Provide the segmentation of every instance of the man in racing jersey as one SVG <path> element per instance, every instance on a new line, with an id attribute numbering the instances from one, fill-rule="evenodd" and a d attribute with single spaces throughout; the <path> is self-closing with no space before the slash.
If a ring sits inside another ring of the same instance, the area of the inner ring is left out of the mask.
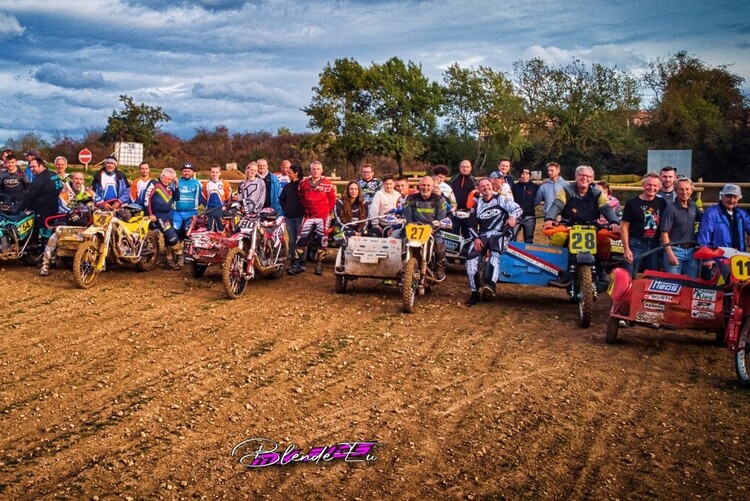
<path id="1" fill-rule="evenodd" d="M 177 176 L 173 168 L 164 168 L 158 180 L 151 180 L 146 189 L 144 200 L 144 209 L 147 216 L 154 222 L 157 229 L 162 232 L 167 249 L 165 267 L 170 270 L 180 270 L 182 248 L 178 245 L 180 240 L 172 222 L 173 203 L 179 199 L 179 191 L 175 183 Z"/>
<path id="2" fill-rule="evenodd" d="M 258 213 L 264 206 L 267 199 L 266 194 L 266 185 L 265 180 L 258 176 L 259 170 L 258 165 L 255 161 L 251 161 L 246 167 L 246 178 L 241 184 L 238 191 L 239 199 L 242 204 L 244 210 L 248 213 Z"/>
<path id="3" fill-rule="evenodd" d="M 70 184 L 64 186 L 59 195 L 58 202 L 58 214 L 64 214 L 66 217 L 61 217 L 54 220 L 54 226 L 84 226 L 89 218 L 81 219 L 80 215 L 75 209 L 82 205 L 95 204 L 101 201 L 96 195 L 92 189 L 84 187 L 84 176 L 82 172 L 73 172 L 70 177 Z M 49 273 L 49 269 L 57 248 L 59 237 L 55 231 L 48 239 L 43 256 L 42 265 L 40 272 L 40 276 L 47 276 Z"/>
<path id="4" fill-rule="evenodd" d="M 207 217 L 207 226 L 210 231 L 222 231 L 224 228 L 222 218 L 226 203 L 230 200 L 231 192 L 230 186 L 228 182 L 221 179 L 221 167 L 217 164 L 210 166 L 210 179 L 203 184 L 203 196 L 206 202 L 205 207 L 206 209 L 205 214 Z"/>
<path id="5" fill-rule="evenodd" d="M 466 303 L 469 307 L 476 304 L 481 300 L 476 281 L 479 261 L 487 249 L 490 253 L 490 259 L 488 265 L 491 272 L 491 279 L 482 287 L 490 294 L 494 296 L 496 284 L 499 277 L 500 253 L 512 236 L 504 233 L 505 228 L 512 228 L 516 226 L 517 220 L 523 212 L 520 206 L 511 200 L 493 192 L 492 181 L 486 178 L 479 181 L 478 188 L 480 196 L 471 210 L 468 220 L 468 229 L 473 245 L 467 254 L 466 269 L 471 293 Z"/>
<path id="6" fill-rule="evenodd" d="M 374 170 L 372 165 L 368 164 L 363 164 L 361 170 L 361 178 L 357 181 L 360 186 L 363 196 L 364 202 L 369 206 L 376 192 L 382 188 L 382 181 L 374 177 Z"/>
<path id="7" fill-rule="evenodd" d="M 301 202 L 305 209 L 305 213 L 300 229 L 297 245 L 295 260 L 288 274 L 296 274 L 304 272 L 306 268 L 305 261 L 308 243 L 312 237 L 311 233 L 315 227 L 315 235 L 320 241 L 320 247 L 316 255 L 316 264 L 315 275 L 322 275 L 322 262 L 327 246 L 327 232 L 330 216 L 335 206 L 336 200 L 336 191 L 331 182 L 322 175 L 323 171 L 322 163 L 318 161 L 312 161 L 310 168 L 310 176 L 300 181 L 298 190 Z"/>
<path id="8" fill-rule="evenodd" d="M 407 223 L 414 223 L 429 224 L 434 230 L 447 215 L 447 203 L 445 198 L 441 195 L 433 193 L 434 181 L 431 176 L 423 176 L 419 184 L 419 193 L 409 195 L 406 199 L 402 214 Z M 435 261 L 437 265 L 436 278 L 441 281 L 445 278 L 445 242 L 439 234 L 435 234 L 433 252 Z"/>
<path id="9" fill-rule="evenodd" d="M 609 204 L 605 193 L 593 185 L 594 172 L 591 166 L 580 165 L 576 169 L 574 182 L 568 184 L 559 190 L 551 207 L 545 214 L 544 228 L 552 227 L 558 215 L 569 224 L 590 224 L 598 220 L 601 215 L 610 223 L 612 231 L 620 231 L 619 225 L 620 221 L 613 209 Z M 607 281 L 606 273 L 602 264 L 608 260 L 611 247 L 609 237 L 597 234 L 597 240 L 596 267 L 599 273 L 598 279 L 603 282 Z M 559 286 L 566 286 L 570 278 L 565 271 L 560 279 L 549 283 Z M 561 246 L 565 244 L 565 238 L 561 240 L 551 239 L 550 244 Z"/>
<path id="10" fill-rule="evenodd" d="M 99 205 L 106 210 L 119 209 L 122 205 L 131 202 L 129 189 L 130 185 L 124 173 L 117 168 L 118 164 L 116 158 L 110 156 L 104 159 L 104 166 L 93 176 L 92 188 L 101 201 Z"/>

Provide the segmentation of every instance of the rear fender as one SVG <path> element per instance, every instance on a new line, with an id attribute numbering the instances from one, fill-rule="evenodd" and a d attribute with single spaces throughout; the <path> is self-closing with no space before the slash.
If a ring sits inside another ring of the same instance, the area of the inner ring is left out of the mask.
<path id="1" fill-rule="evenodd" d="M 608 292 L 612 300 L 612 312 L 615 313 L 625 315 L 629 313 L 630 303 L 630 298 L 632 286 L 632 278 L 625 268 L 615 268 L 612 273 Z"/>

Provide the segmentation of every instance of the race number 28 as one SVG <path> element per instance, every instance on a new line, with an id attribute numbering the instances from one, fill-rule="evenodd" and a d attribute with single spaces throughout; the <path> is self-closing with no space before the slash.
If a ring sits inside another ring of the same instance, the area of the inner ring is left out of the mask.
<path id="1" fill-rule="evenodd" d="M 750 256 L 745 256 L 737 255 L 732 257 L 730 261 L 731 267 L 731 273 L 733 278 L 737 280 L 745 280 L 750 279 Z"/>
<path id="2" fill-rule="evenodd" d="M 585 251 L 593 253 L 596 251 L 596 235 L 595 231 L 587 230 L 577 230 L 573 229 L 570 233 L 570 237 L 569 250 L 573 253 L 577 253 Z"/>

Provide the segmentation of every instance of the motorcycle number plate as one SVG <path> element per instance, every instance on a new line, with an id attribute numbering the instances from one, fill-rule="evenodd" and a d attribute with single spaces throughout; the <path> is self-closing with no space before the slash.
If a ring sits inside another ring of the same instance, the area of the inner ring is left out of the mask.
<path id="1" fill-rule="evenodd" d="M 584 252 L 595 254 L 597 250 L 596 241 L 596 230 L 593 228 L 574 226 L 570 229 L 569 236 L 569 241 L 568 245 L 570 254 L 576 254 Z"/>
<path id="2" fill-rule="evenodd" d="M 406 236 L 407 240 L 411 241 L 415 241 L 423 244 L 427 242 L 431 234 L 431 230 L 430 226 L 425 224 L 420 224 L 410 223 L 406 225 Z"/>
<path id="3" fill-rule="evenodd" d="M 730 262 L 732 278 L 737 281 L 742 281 L 750 279 L 750 255 L 736 255 L 731 257 Z"/>

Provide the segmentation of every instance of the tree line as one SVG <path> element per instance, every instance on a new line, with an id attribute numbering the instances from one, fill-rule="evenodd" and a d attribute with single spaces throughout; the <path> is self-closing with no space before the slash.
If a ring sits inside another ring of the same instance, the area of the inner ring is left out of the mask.
<path id="1" fill-rule="evenodd" d="M 242 166 L 254 158 L 265 157 L 276 167 L 284 158 L 307 163 L 316 157 L 345 177 L 352 177 L 362 162 L 373 163 L 382 172 L 418 170 L 440 163 L 456 167 L 463 158 L 470 159 L 480 172 L 493 170 L 500 158 L 508 158 L 518 165 L 541 170 L 545 163 L 554 159 L 564 166 L 568 175 L 577 164 L 592 164 L 598 173 L 644 173 L 648 149 L 693 149 L 693 175 L 710 180 L 744 180 L 750 170 L 750 107 L 742 78 L 731 72 L 729 66 L 712 66 L 683 51 L 650 61 L 648 71 L 640 78 L 625 70 L 596 63 L 589 65 L 575 59 L 564 65 L 552 65 L 539 58 L 515 62 L 507 73 L 484 66 L 463 67 L 456 63 L 444 70 L 441 83 L 428 80 L 418 64 L 396 58 L 366 66 L 351 58 L 337 59 L 323 68 L 309 104 L 305 109 L 312 133 L 292 133 L 285 128 L 272 132 L 231 132 L 223 125 L 198 129 L 186 140 L 160 130 L 159 125 L 172 119 L 162 108 L 135 103 L 131 97 L 119 96 L 124 109 L 113 111 L 104 130 L 90 130 L 79 140 L 60 134 L 49 144 L 35 131 L 9 138 L 5 146 L 19 151 L 33 148 L 74 159 L 84 145 L 99 159 L 110 153 L 114 141 L 144 142 L 148 160 L 158 166 L 178 166 L 187 161 L 206 169 L 210 164 L 235 162 Z"/>

